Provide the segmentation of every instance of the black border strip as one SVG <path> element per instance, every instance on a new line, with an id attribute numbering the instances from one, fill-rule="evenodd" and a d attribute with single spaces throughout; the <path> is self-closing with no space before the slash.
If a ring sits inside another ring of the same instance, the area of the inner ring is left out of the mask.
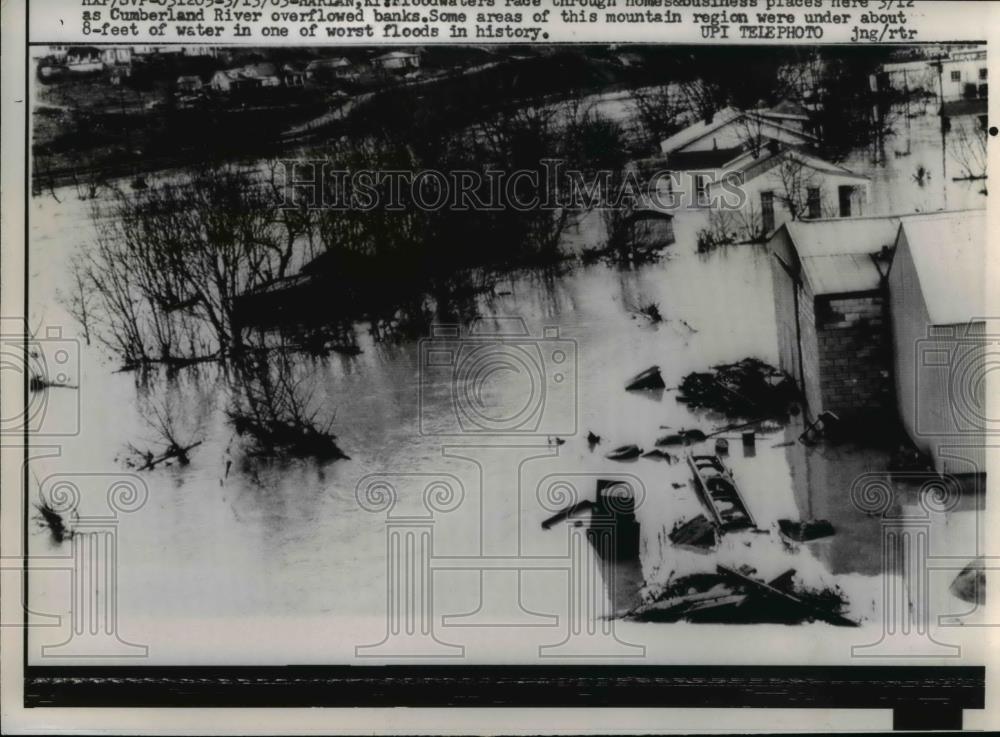
<path id="1" fill-rule="evenodd" d="M 25 678 L 25 706 L 150 707 L 628 707 L 713 707 L 886 709 L 946 713 L 985 708 L 985 666 L 545 666 L 497 666 L 475 665 L 435 666 L 377 666 L 192 667 L 182 666 L 30 666 Z"/>

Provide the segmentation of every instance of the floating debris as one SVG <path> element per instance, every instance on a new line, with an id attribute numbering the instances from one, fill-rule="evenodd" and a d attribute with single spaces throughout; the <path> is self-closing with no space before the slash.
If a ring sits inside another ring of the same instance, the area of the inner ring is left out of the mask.
<path id="1" fill-rule="evenodd" d="M 638 457 L 643 453 L 642 449 L 633 444 L 631 445 L 623 445 L 607 453 L 605 457 L 612 460 L 630 460 Z"/>
<path id="2" fill-rule="evenodd" d="M 554 524 L 582 513 L 592 511 L 595 505 L 593 501 L 585 500 L 570 506 L 556 513 L 545 520 L 541 524 L 542 529 L 546 530 L 551 528 Z"/>
<path id="3" fill-rule="evenodd" d="M 665 384 L 660 373 L 659 367 L 654 365 L 634 377 L 626 383 L 626 390 L 630 391 L 637 390 L 660 389 L 665 388 Z"/>
<path id="4" fill-rule="evenodd" d="M 682 523 L 676 524 L 668 536 L 672 543 L 677 546 L 691 548 L 701 551 L 708 550 L 715 547 L 718 542 L 716 526 L 703 515 L 699 514 L 693 518 Z"/>
<path id="5" fill-rule="evenodd" d="M 64 540 L 72 537 L 73 533 L 64 520 L 62 514 L 54 508 L 43 498 L 40 503 L 34 505 L 37 512 L 36 520 L 39 525 L 49 530 L 55 543 L 62 543 Z"/>
<path id="6" fill-rule="evenodd" d="M 643 453 L 643 457 L 646 458 L 658 459 L 663 460 L 670 464 L 674 463 L 678 459 L 670 453 L 658 449 L 654 449 Z"/>
<path id="7" fill-rule="evenodd" d="M 674 622 L 682 620 L 697 623 L 774 623 L 791 624 L 815 621 L 822 621 L 839 626 L 859 626 L 842 614 L 847 602 L 837 589 L 812 590 L 803 588 L 796 590 L 794 583 L 794 570 L 787 571 L 769 582 L 754 578 L 755 570 L 746 566 L 738 570 L 719 565 L 714 573 L 702 573 L 685 576 L 670 585 L 653 601 L 636 608 L 626 616 L 639 621 Z"/>
<path id="8" fill-rule="evenodd" d="M 810 520 L 804 521 L 784 519 L 779 519 L 778 523 L 781 534 L 787 538 L 796 542 L 806 542 L 831 536 L 835 533 L 833 525 L 828 520 Z"/>
<path id="9" fill-rule="evenodd" d="M 722 532 L 752 528 L 756 528 L 756 523 L 739 491 L 732 473 L 717 456 L 705 455 L 688 455 L 687 460 L 694 475 L 696 488 L 703 503 Z"/>
<path id="10" fill-rule="evenodd" d="M 677 399 L 693 407 L 715 410 L 730 416 L 742 417 L 765 414 L 776 416 L 788 414 L 790 406 L 797 398 L 798 392 L 794 381 L 781 371 L 755 358 L 746 358 L 736 363 L 716 365 L 708 372 L 694 372 L 685 376 L 680 385 Z"/>
<path id="11" fill-rule="evenodd" d="M 601 442 L 601 437 L 597 435 L 591 431 L 589 431 L 587 437 L 587 441 L 591 449 L 595 446 Z"/>
<path id="12" fill-rule="evenodd" d="M 695 443 L 704 441 L 707 437 L 703 431 L 697 429 L 687 430 L 682 429 L 676 433 L 665 435 L 656 440 L 655 445 L 660 446 L 683 445 L 690 445 Z"/>
<path id="13" fill-rule="evenodd" d="M 975 558 L 956 576 L 948 590 L 955 596 L 963 601 L 970 603 L 985 604 L 986 591 L 985 570 L 983 558 Z"/>

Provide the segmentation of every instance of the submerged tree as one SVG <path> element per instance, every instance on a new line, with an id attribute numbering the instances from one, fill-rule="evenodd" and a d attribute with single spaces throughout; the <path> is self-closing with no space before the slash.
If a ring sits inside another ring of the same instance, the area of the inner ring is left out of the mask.
<path id="1" fill-rule="evenodd" d="M 283 276 L 289 267 L 302 226 L 284 213 L 276 193 L 258 179 L 231 165 L 187 173 L 175 181 L 158 182 L 138 191 L 117 190 L 110 204 L 94 206 L 94 219 L 98 224 L 98 241 L 86 248 L 74 267 L 75 279 L 93 294 L 93 303 L 70 298 L 70 310 L 79 318 L 99 326 L 96 336 L 130 367 L 157 362 L 175 364 L 239 354 L 243 343 L 234 304 L 239 295 Z"/>

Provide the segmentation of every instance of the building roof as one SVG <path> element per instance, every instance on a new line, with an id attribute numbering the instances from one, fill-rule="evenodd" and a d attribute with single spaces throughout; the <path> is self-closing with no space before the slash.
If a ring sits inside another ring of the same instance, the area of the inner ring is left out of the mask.
<path id="1" fill-rule="evenodd" d="M 785 147 L 778 150 L 765 146 L 755 154 L 751 151 L 747 151 L 740 156 L 728 162 L 727 169 L 744 173 L 744 182 L 751 180 L 768 171 L 779 164 L 783 159 L 792 158 L 804 167 L 823 173 L 852 178 L 863 181 L 869 181 L 869 177 L 854 172 L 840 165 L 827 161 L 804 149 L 793 147 Z"/>
<path id="2" fill-rule="evenodd" d="M 703 151 L 675 151 L 669 154 L 665 163 L 670 170 L 683 171 L 701 169 L 714 169 L 719 168 L 738 157 L 743 151 L 739 148 L 727 148 L 725 149 L 715 149 Z"/>
<path id="3" fill-rule="evenodd" d="M 716 112 L 710 122 L 701 119 L 679 131 L 661 142 L 661 152 L 670 153 L 706 135 L 741 116 L 741 111 L 728 107 Z"/>
<path id="4" fill-rule="evenodd" d="M 902 215 L 878 217 L 827 219 L 788 222 L 781 226 L 788 234 L 798 257 L 804 277 L 809 283 L 815 295 L 868 291 L 878 288 L 882 275 L 871 256 L 894 244 Z"/>
<path id="5" fill-rule="evenodd" d="M 686 146 L 710 134 L 720 128 L 745 116 L 757 119 L 762 123 L 787 133 L 804 141 L 816 140 L 811 134 L 783 125 L 774 119 L 752 112 L 744 112 L 729 106 L 716 112 L 709 123 L 701 119 L 686 127 L 661 142 L 661 152 L 668 154 Z"/>
<path id="6" fill-rule="evenodd" d="M 416 57 L 420 56 L 416 53 L 399 51 L 393 51 L 376 57 L 377 61 L 397 59 L 403 59 Z"/>
<path id="7" fill-rule="evenodd" d="M 314 70 L 324 68 L 341 68 L 351 66 L 351 62 L 345 57 L 337 57 L 335 58 L 316 59 L 309 62 L 306 67 L 307 70 Z"/>
<path id="8" fill-rule="evenodd" d="M 986 235 L 985 210 L 967 210 L 965 211 L 936 213 L 908 218 L 900 224 L 900 241 L 903 235 L 916 271 L 931 323 L 941 325 L 960 324 L 985 317 Z"/>

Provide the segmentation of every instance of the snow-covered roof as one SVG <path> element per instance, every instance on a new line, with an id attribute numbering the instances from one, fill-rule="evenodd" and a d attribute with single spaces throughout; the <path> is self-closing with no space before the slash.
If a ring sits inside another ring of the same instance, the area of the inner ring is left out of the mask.
<path id="1" fill-rule="evenodd" d="M 802 166 L 818 172 L 856 179 L 862 181 L 869 181 L 868 177 L 854 172 L 840 165 L 828 161 L 802 148 L 787 147 L 776 151 L 765 146 L 754 155 L 754 151 L 748 151 L 736 158 L 726 163 L 726 169 L 741 172 L 745 175 L 744 181 L 749 181 L 779 164 L 781 160 L 789 158 L 793 159 Z"/>
<path id="2" fill-rule="evenodd" d="M 932 324 L 943 325 L 962 324 L 985 316 L 986 242 L 985 210 L 967 210 L 965 211 L 936 213 L 909 218 L 900 224 L 898 246 L 904 239 L 918 277 L 922 294 Z"/>
<path id="3" fill-rule="evenodd" d="M 788 233 L 805 277 L 815 295 L 860 292 L 878 288 L 881 276 L 872 256 L 895 242 L 901 216 L 876 217 L 826 219 L 786 222 L 779 230 L 783 229 Z"/>
<path id="4" fill-rule="evenodd" d="M 759 121 L 760 125 L 769 126 L 803 142 L 814 141 L 814 136 L 799 130 L 785 126 L 775 120 L 753 112 L 745 112 L 732 107 L 727 107 L 715 112 L 710 123 L 701 119 L 688 126 L 662 141 L 660 145 L 661 151 L 666 154 L 676 151 L 706 136 L 728 124 L 739 120 L 744 117 L 749 117 Z"/>

